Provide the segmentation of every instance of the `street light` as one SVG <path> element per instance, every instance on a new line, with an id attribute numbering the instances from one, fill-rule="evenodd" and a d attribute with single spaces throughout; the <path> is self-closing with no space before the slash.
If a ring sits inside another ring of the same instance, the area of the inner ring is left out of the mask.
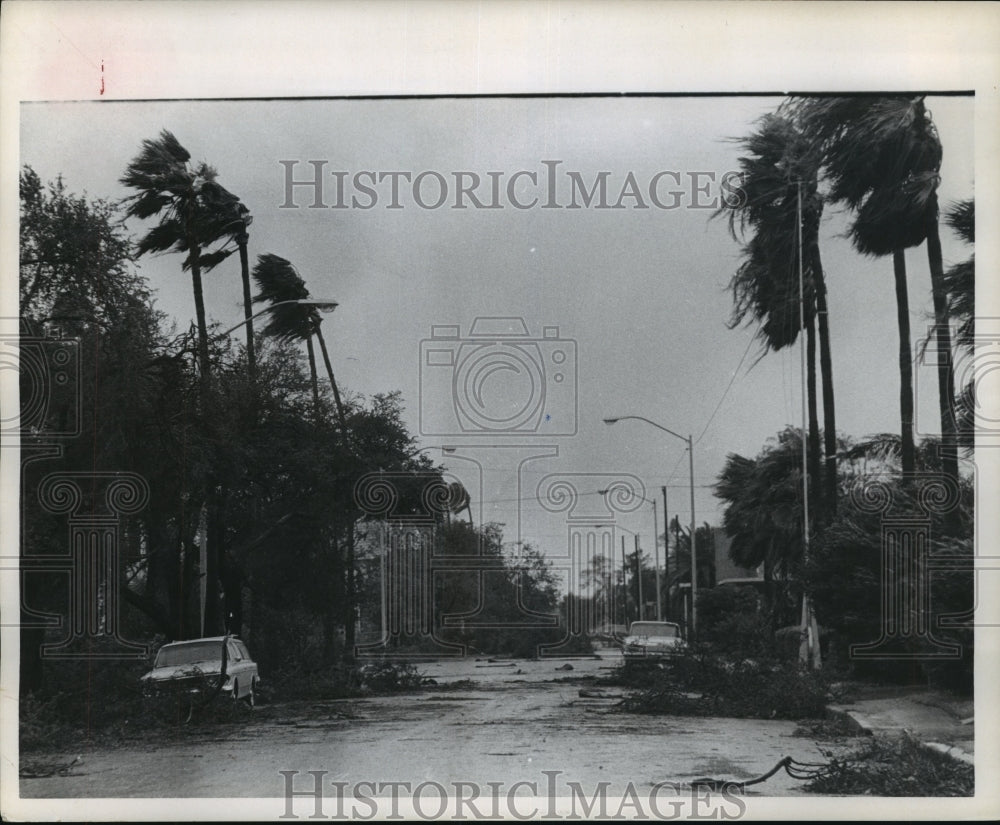
<path id="1" fill-rule="evenodd" d="M 654 561 L 655 573 L 657 613 L 657 621 L 663 621 L 662 608 L 661 587 L 658 547 L 658 514 L 656 506 L 656 501 L 648 499 L 641 495 L 633 492 L 634 495 L 643 501 L 651 505 L 654 518 Z M 607 488 L 596 492 L 605 497 L 611 491 Z"/>
<path id="2" fill-rule="evenodd" d="M 690 492 L 691 520 L 690 528 L 691 556 L 691 619 L 690 634 L 692 639 L 696 637 L 697 627 L 697 563 L 696 540 L 696 524 L 694 490 L 693 439 L 691 435 L 685 437 L 662 425 L 642 416 L 630 415 L 603 418 L 604 424 L 611 425 L 623 420 L 639 420 L 651 425 L 687 443 L 689 456 Z"/>

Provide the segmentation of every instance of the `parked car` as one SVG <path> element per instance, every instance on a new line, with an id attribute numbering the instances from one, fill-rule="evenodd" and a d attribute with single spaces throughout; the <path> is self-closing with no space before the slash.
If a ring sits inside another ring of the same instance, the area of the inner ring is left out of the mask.
<path id="1" fill-rule="evenodd" d="M 628 634 L 621 640 L 622 652 L 626 665 L 641 663 L 657 663 L 675 655 L 683 649 L 685 644 L 682 638 L 680 626 L 672 622 L 650 621 L 636 621 L 631 624 Z"/>
<path id="2" fill-rule="evenodd" d="M 255 700 L 255 692 L 260 681 L 257 665 L 252 659 L 244 643 L 234 636 L 219 636 L 174 642 L 163 645 L 157 653 L 152 670 L 141 677 L 144 686 L 149 692 L 172 691 L 189 694 L 208 693 L 218 689 L 233 700 L 244 699 L 252 708 Z"/>

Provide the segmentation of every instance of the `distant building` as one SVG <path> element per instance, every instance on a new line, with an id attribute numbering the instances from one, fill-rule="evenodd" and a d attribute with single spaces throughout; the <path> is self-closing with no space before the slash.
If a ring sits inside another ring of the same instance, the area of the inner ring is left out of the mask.
<path id="1" fill-rule="evenodd" d="M 732 562 L 729 556 L 729 551 L 731 544 L 731 539 L 722 528 L 714 527 L 712 529 L 714 539 L 715 557 L 715 578 L 716 586 L 727 584 L 752 584 L 763 582 L 762 567 L 752 568 L 741 567 Z"/>

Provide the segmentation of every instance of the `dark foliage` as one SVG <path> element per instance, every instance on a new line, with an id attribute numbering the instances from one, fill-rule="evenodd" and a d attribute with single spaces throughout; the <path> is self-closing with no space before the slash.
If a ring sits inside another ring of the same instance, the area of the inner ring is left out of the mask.
<path id="1" fill-rule="evenodd" d="M 899 797 L 953 797 L 972 796 L 975 792 L 975 771 L 973 766 L 961 762 L 949 756 L 928 749 L 908 735 L 897 739 L 875 738 L 868 740 L 848 755 L 827 754 L 831 760 L 821 776 L 804 786 L 810 792 L 827 795 Z"/>
<path id="2" fill-rule="evenodd" d="M 749 659 L 727 658 L 701 649 L 677 657 L 662 668 L 640 677 L 643 689 L 622 701 L 622 708 L 628 712 L 700 716 L 725 716 L 741 718 L 786 719 L 816 718 L 824 713 L 827 691 L 821 679 L 815 672 L 804 670 L 796 663 L 779 662 L 773 659 Z"/>

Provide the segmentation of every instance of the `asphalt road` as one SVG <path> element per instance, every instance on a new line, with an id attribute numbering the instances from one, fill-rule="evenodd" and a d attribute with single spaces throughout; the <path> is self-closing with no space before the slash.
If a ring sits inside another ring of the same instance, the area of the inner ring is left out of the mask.
<path id="1" fill-rule="evenodd" d="M 615 796 L 629 793 L 629 783 L 646 799 L 659 782 L 664 796 L 697 776 L 739 781 L 763 774 L 786 754 L 805 762 L 825 761 L 815 741 L 794 735 L 794 722 L 633 715 L 616 711 L 621 689 L 595 687 L 594 680 L 613 665 L 616 653 L 607 650 L 601 659 L 492 662 L 470 659 L 429 663 L 419 667 L 439 685 L 417 693 L 354 700 L 261 704 L 242 725 L 204 726 L 165 741 L 134 741 L 115 747 L 45 755 L 54 765 L 82 756 L 64 775 L 20 780 L 23 798 L 276 797 L 273 811 L 259 811 L 263 819 L 282 814 L 286 788 L 308 792 L 317 776 L 327 799 L 346 792 L 384 797 L 405 788 L 386 783 L 454 787 L 454 783 L 471 783 L 486 796 L 490 782 L 504 794 L 520 781 L 516 795 L 544 795 L 555 786 L 557 795 L 571 794 L 573 782 L 589 797 L 602 787 Z M 763 796 L 801 795 L 801 784 L 781 772 L 753 789 Z M 295 800 L 309 816 L 314 799 Z"/>

